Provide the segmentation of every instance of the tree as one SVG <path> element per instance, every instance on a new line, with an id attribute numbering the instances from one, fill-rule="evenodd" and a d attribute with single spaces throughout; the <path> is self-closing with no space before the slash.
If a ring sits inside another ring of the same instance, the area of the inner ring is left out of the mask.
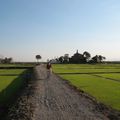
<path id="1" fill-rule="evenodd" d="M 36 55 L 37 62 L 39 63 L 39 61 L 42 57 L 40 55 Z"/>
<path id="2" fill-rule="evenodd" d="M 8 63 L 8 64 L 12 62 L 13 59 L 11 57 L 9 58 L 5 57 L 4 59 L 1 59 L 1 63 Z"/>
<path id="3" fill-rule="evenodd" d="M 8 57 L 8 63 L 11 63 L 13 60 L 14 59 L 10 57 L 9 59 Z"/>
<path id="4" fill-rule="evenodd" d="M 99 61 L 101 62 L 106 59 L 104 56 L 100 55 L 99 56 Z"/>
<path id="5" fill-rule="evenodd" d="M 64 63 L 69 63 L 69 54 L 65 54 L 64 57 Z"/>
<path id="6" fill-rule="evenodd" d="M 58 58 L 60 63 L 63 63 L 64 59 L 64 57 L 62 56 Z"/>
<path id="7" fill-rule="evenodd" d="M 84 58 L 85 56 L 86 62 L 88 62 L 91 56 L 92 55 L 88 52 L 86 50 L 83 54 Z"/>
<path id="8" fill-rule="evenodd" d="M 92 58 L 92 59 L 94 63 L 100 63 L 107 58 L 103 57 L 105 56 L 99 55 L 97 55 Z"/>
<path id="9" fill-rule="evenodd" d="M 93 57 L 92 56 L 92 60 L 94 63 L 98 63 L 99 61 L 99 56 L 97 55 Z"/>

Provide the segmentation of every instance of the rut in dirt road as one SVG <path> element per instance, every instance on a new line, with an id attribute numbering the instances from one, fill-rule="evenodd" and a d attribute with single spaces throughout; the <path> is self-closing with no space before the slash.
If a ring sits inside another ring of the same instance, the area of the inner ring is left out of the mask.
<path id="1" fill-rule="evenodd" d="M 33 97 L 33 103 L 35 110 L 34 108 L 33 116 L 32 120 L 109 120 L 106 116 L 96 110 L 96 106 L 94 105 L 92 101 L 79 94 L 75 90 L 70 88 L 65 82 L 55 75 L 53 73 L 48 79 L 47 76 L 47 72 L 43 64 L 35 68 L 36 82 L 36 83 L 34 86 L 35 89 Z"/>

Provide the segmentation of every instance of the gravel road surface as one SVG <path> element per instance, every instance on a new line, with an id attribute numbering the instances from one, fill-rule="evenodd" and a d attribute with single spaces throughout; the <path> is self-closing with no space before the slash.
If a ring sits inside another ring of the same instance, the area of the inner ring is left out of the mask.
<path id="1" fill-rule="evenodd" d="M 47 72 L 44 66 L 42 64 L 41 66 L 37 66 L 35 71 L 36 75 L 37 83 L 36 81 L 34 96 L 34 107 L 35 109 L 33 113 L 33 120 L 108 120 L 108 118 L 107 117 L 96 110 L 96 107 L 92 101 L 81 95 L 73 89 L 70 88 L 68 84 L 64 81 L 60 79 L 60 78 L 53 74 L 48 78 L 47 77 Z"/>

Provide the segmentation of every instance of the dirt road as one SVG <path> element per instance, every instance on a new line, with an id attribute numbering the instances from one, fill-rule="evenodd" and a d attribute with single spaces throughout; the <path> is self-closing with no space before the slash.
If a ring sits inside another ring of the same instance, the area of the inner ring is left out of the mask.
<path id="1" fill-rule="evenodd" d="M 47 73 L 46 69 L 44 65 L 40 65 L 35 67 L 34 72 L 35 78 L 29 83 L 27 88 L 25 90 L 22 95 L 18 100 L 18 102 L 14 105 L 13 109 L 11 109 L 7 118 L 7 120 L 55 120 L 117 120 L 120 118 L 113 116 L 109 116 L 109 119 L 107 114 L 103 110 L 101 113 L 97 106 L 96 108 L 96 103 L 94 102 L 90 99 L 86 97 L 85 97 L 83 93 L 80 93 L 74 89 L 73 89 L 63 80 L 59 77 L 57 75 L 53 74 L 48 78 L 47 77 Z M 109 112 L 110 114 L 113 112 Z"/>
<path id="2" fill-rule="evenodd" d="M 46 69 L 45 69 L 44 65 L 40 65 L 42 66 L 37 66 L 35 72 L 37 81 L 35 86 L 34 99 L 34 107 L 35 109 L 33 113 L 33 120 L 108 120 L 108 118 L 107 117 L 96 110 L 96 106 L 94 105 L 92 101 L 81 95 L 73 89 L 72 89 L 67 85 L 65 81 L 61 80 L 60 78 L 53 74 L 48 78 L 47 77 Z"/>

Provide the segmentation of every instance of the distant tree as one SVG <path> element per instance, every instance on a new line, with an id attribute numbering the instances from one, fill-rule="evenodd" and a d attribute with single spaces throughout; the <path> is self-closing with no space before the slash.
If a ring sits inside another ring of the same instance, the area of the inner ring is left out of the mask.
<path id="1" fill-rule="evenodd" d="M 92 62 L 94 63 L 98 63 L 99 61 L 99 56 L 97 55 L 93 57 L 92 58 Z"/>
<path id="2" fill-rule="evenodd" d="M 63 63 L 64 61 L 64 57 L 62 56 L 58 58 L 60 63 Z"/>
<path id="3" fill-rule="evenodd" d="M 92 60 L 94 63 L 100 63 L 107 58 L 103 57 L 105 56 L 99 55 L 97 55 L 93 57 Z"/>
<path id="4" fill-rule="evenodd" d="M 13 58 L 11 57 L 9 58 L 8 59 L 8 63 L 11 63 L 13 60 Z"/>
<path id="5" fill-rule="evenodd" d="M 0 61 L 3 63 L 8 63 L 8 64 L 12 62 L 13 59 L 11 57 L 9 58 L 6 57 Z"/>
<path id="6" fill-rule="evenodd" d="M 58 62 L 56 63 L 59 63 L 59 58 L 54 59 Z"/>
<path id="7" fill-rule="evenodd" d="M 99 56 L 99 61 L 101 62 L 106 59 L 104 56 L 100 55 Z"/>
<path id="8" fill-rule="evenodd" d="M 39 61 L 42 57 L 40 55 L 36 55 L 37 62 L 39 63 Z"/>
<path id="9" fill-rule="evenodd" d="M 86 50 L 83 54 L 84 58 L 85 56 L 86 62 L 88 62 L 91 56 L 92 55 L 88 52 Z"/>
<path id="10" fill-rule="evenodd" d="M 64 57 L 64 61 L 62 62 L 66 63 L 69 63 L 69 54 L 65 54 Z"/>

